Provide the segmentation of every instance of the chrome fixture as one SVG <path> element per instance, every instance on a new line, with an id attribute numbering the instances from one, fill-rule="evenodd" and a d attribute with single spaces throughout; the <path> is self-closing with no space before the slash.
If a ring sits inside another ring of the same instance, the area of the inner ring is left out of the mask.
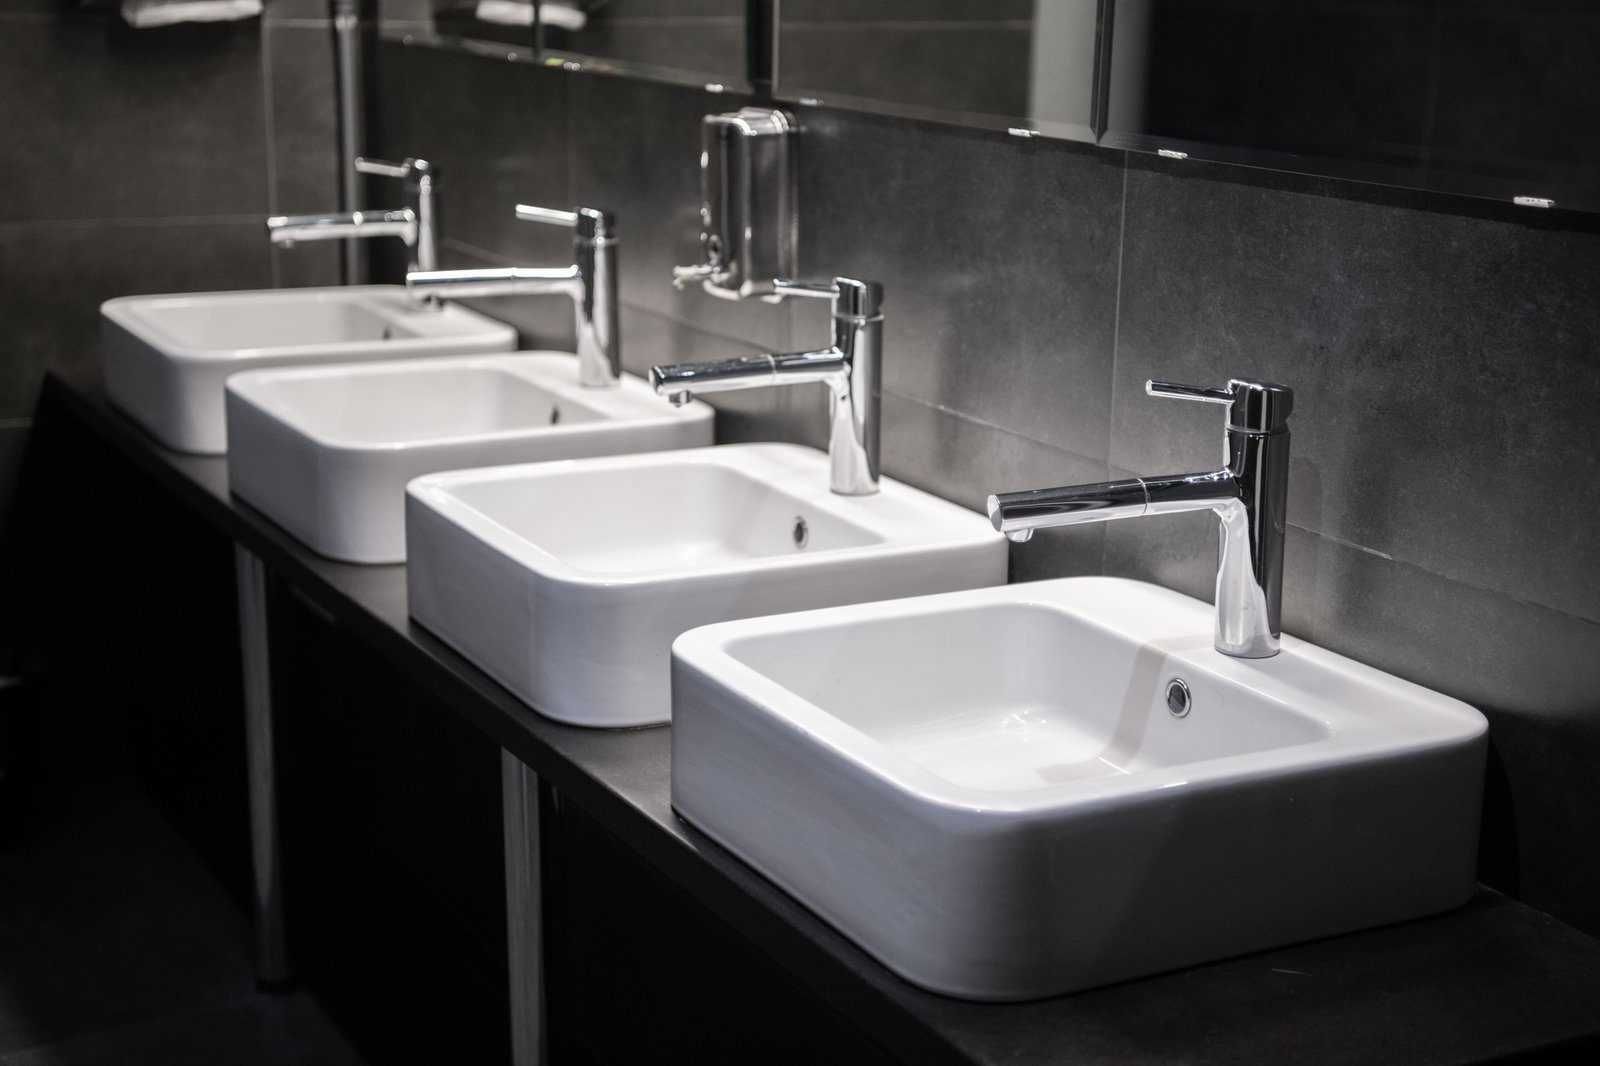
<path id="1" fill-rule="evenodd" d="M 774 280 L 797 276 L 797 238 L 795 122 L 786 111 L 748 106 L 735 113 L 704 116 L 702 127 L 701 175 L 702 179 L 701 232 L 702 263 L 674 268 L 672 281 L 677 289 L 698 280 L 706 293 L 729 300 L 758 296 L 775 303 L 782 299 Z"/>
<path id="2" fill-rule="evenodd" d="M 574 232 L 574 265 L 562 268 L 504 268 L 414 271 L 407 275 L 407 289 L 416 297 L 452 299 L 512 295 L 567 295 L 573 300 L 576 318 L 580 384 L 586 387 L 612 387 L 619 383 L 621 367 L 618 297 L 617 244 L 614 218 L 607 212 L 581 206 L 570 212 L 517 204 L 515 210 L 517 219 L 571 227 Z"/>
<path id="3" fill-rule="evenodd" d="M 768 283 L 774 299 L 798 296 L 832 299 L 834 342 L 829 348 L 806 352 L 751 355 L 714 362 L 655 366 L 650 371 L 651 387 L 677 404 L 686 403 L 692 394 L 814 382 L 826 383 L 830 396 L 830 487 L 842 495 L 865 495 L 877 492 L 879 469 L 879 422 L 882 340 L 882 286 L 875 282 L 839 278 L 827 283 L 802 283 L 778 278 Z"/>
<path id="4" fill-rule="evenodd" d="M 1215 648 L 1221 653 L 1244 658 L 1264 658 L 1279 652 L 1281 592 L 1290 432 L 1286 424 L 1294 403 L 1292 389 L 1273 383 L 1233 378 L 1225 388 L 1211 389 L 1154 381 L 1145 384 L 1148 395 L 1223 404 L 1229 407 L 1224 468 L 1216 471 L 1007 493 L 988 497 L 987 510 L 994 527 L 1015 541 L 1026 541 L 1034 529 L 1207 509 L 1215 511 L 1221 520 L 1216 602 Z"/>
<path id="5" fill-rule="evenodd" d="M 358 211 L 325 215 L 275 216 L 267 218 L 266 224 L 271 242 L 287 247 L 301 241 L 372 237 L 399 237 L 410 251 L 408 270 L 434 270 L 437 265 L 437 211 L 438 171 L 427 160 L 412 158 L 396 163 L 358 157 L 354 162 L 355 169 L 364 174 L 396 178 L 404 182 L 406 206 L 396 211 Z"/>

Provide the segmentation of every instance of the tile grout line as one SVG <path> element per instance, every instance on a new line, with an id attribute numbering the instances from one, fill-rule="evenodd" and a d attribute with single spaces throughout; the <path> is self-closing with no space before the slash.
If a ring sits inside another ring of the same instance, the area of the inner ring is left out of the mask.
<path id="1" fill-rule="evenodd" d="M 1516 595 L 1511 592 L 1449 574 L 1404 557 L 1397 556 L 1293 522 L 1287 522 L 1286 526 L 1321 541 L 1415 571 L 1434 579 L 1491 596 L 1502 597 L 1514 603 L 1541 611 L 1546 611 L 1565 619 L 1600 628 L 1600 621 L 1548 603 Z"/>
<path id="2" fill-rule="evenodd" d="M 1106 444 L 1106 478 L 1111 477 L 1116 404 L 1115 400 L 1118 377 L 1117 373 L 1120 344 L 1121 310 L 1127 215 L 1128 209 L 1129 153 L 1122 152 L 1122 185 L 1119 209 L 1119 225 L 1113 319 L 1113 334 L 1108 395 L 1111 400 L 1111 408 L 1108 412 Z M 1100 569 L 1103 574 L 1106 569 L 1106 538 L 1102 536 L 1100 550 L 1101 554 Z"/>
<path id="3" fill-rule="evenodd" d="M 950 407 L 911 396 L 893 389 L 885 388 L 883 392 L 900 400 L 949 416 L 965 423 L 999 433 L 1060 454 L 1071 456 L 1089 463 L 1101 463 L 1100 459 L 1082 454 L 1065 447 L 1020 433 L 1011 428 L 970 415 Z"/>
<path id="4" fill-rule="evenodd" d="M 672 314 L 642 305 L 627 299 L 621 299 L 618 303 L 638 313 L 664 320 L 678 326 L 715 339 L 747 346 L 758 351 L 764 351 L 768 348 L 765 343 L 716 331 L 686 320 L 679 318 Z"/>
<path id="5" fill-rule="evenodd" d="M 1127 209 L 1128 166 L 1127 153 L 1123 152 L 1122 178 L 1123 176 L 1119 213 L 1119 227 L 1115 293 L 1113 305 L 1113 334 L 1111 358 L 1111 384 L 1113 397 L 1115 392 L 1120 344 L 1121 309 Z M 1107 464 L 1109 469 L 1114 431 L 1113 427 L 1114 417 L 1108 417 L 1106 445 Z"/>
<path id="6" fill-rule="evenodd" d="M 277 166 L 275 135 L 272 66 L 272 32 L 264 25 L 260 33 L 260 43 L 264 147 L 267 196 L 267 215 L 278 215 Z M 282 272 L 281 259 L 277 245 L 268 244 L 269 278 L 273 288 L 282 288 Z"/>

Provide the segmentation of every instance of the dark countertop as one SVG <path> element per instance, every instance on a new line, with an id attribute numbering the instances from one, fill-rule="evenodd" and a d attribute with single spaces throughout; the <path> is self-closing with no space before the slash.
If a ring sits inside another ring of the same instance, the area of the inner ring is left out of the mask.
<path id="1" fill-rule="evenodd" d="M 46 381 L 47 400 L 72 421 L 127 455 L 158 484 L 263 561 L 301 594 L 496 741 L 896 1055 L 914 1063 L 1298 1063 L 1404 1062 L 1416 1066 L 1490 1061 L 1580 1041 L 1600 1046 L 1600 942 L 1490 890 L 1481 889 L 1467 906 L 1443 915 L 1252 955 L 1053 999 L 1006 1006 L 968 1003 L 924 992 L 900 980 L 740 861 L 677 819 L 669 802 L 669 726 L 611 732 L 570 727 L 543 718 L 407 617 L 405 567 L 347 565 L 320 558 L 227 491 L 226 459 L 183 455 L 167 450 L 107 406 L 98 380 Z"/>

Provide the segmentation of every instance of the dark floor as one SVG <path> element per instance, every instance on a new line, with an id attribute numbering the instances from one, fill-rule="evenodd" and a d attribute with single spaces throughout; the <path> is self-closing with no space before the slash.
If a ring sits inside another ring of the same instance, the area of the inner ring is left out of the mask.
<path id="1" fill-rule="evenodd" d="M 124 780 L 82 784 L 51 810 L 49 820 L 26 840 L 0 850 L 0 1066 L 216 1066 L 361 1066 L 361 1059 L 307 994 L 262 995 L 254 984 L 249 921 L 136 785 Z"/>

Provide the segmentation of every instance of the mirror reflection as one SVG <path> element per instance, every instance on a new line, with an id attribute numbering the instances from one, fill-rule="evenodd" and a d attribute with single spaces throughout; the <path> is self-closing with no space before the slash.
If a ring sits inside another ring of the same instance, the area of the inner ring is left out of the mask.
<path id="1" fill-rule="evenodd" d="M 466 43 L 477 42 L 493 45 L 512 45 L 531 50 L 536 44 L 535 22 L 536 0 L 377 0 L 377 12 L 384 32 L 391 36 L 407 34 Z"/>
<path id="2" fill-rule="evenodd" d="M 717 83 L 731 89 L 747 87 L 745 0 L 544 0 L 540 5 L 541 48 L 546 58 L 658 80 L 689 83 Z"/>
<path id="3" fill-rule="evenodd" d="M 1551 199 L 1564 206 L 1600 210 L 1600 81 L 1594 59 L 1600 52 L 1600 5 L 1574 0 L 1486 0 L 1444 5 L 1435 0 L 1114 0 L 1104 143 L 1114 147 L 1192 152 L 1205 158 L 1501 198 Z"/>
<path id="4" fill-rule="evenodd" d="M 776 87 L 782 99 L 998 128 L 1024 128 L 1053 136 L 1093 141 L 1098 0 L 783 0 L 779 6 Z"/>

